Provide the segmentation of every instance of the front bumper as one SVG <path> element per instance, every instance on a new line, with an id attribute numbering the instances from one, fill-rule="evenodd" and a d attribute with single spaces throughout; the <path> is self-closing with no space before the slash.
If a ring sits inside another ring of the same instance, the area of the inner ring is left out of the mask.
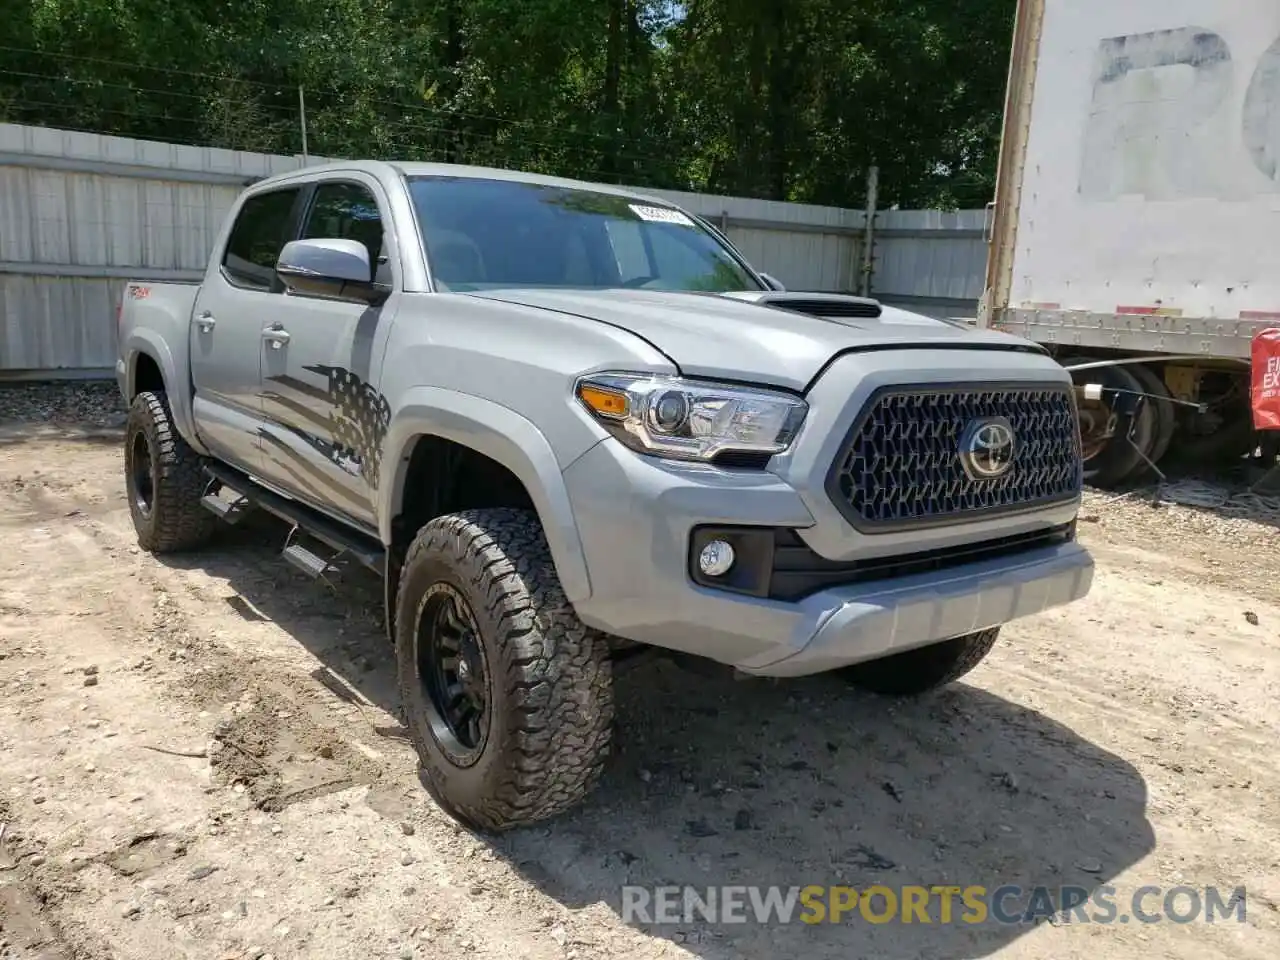
<path id="1" fill-rule="evenodd" d="M 815 519 L 800 494 L 775 474 L 670 463 L 637 455 L 614 440 L 605 440 L 571 465 L 564 473 L 592 585 L 591 596 L 575 605 L 586 624 L 631 640 L 703 656 L 760 676 L 795 676 L 818 673 L 1009 622 L 1083 597 L 1091 587 L 1093 562 L 1085 548 L 1069 543 L 894 579 L 824 589 L 793 603 L 728 593 L 694 584 L 687 569 L 690 534 L 700 524 L 799 527 L 807 539 Z M 1075 503 L 991 525 L 990 536 L 1054 526 L 1074 517 Z"/>

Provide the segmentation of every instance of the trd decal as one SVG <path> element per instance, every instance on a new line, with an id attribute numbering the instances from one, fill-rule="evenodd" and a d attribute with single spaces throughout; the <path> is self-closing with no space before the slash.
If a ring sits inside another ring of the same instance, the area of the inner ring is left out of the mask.
<path id="1" fill-rule="evenodd" d="M 314 364 L 303 369 L 326 379 L 323 387 L 285 375 L 266 378 L 288 393 L 271 393 L 267 398 L 287 408 L 298 420 L 309 420 L 332 440 L 299 431 L 299 435 L 322 456 L 349 474 L 362 477 L 371 488 L 377 489 L 380 481 L 381 450 L 390 418 L 389 404 L 378 391 L 352 371 L 339 367 Z M 306 403 L 307 398 L 321 401 L 321 406 L 330 412 L 321 416 Z"/>

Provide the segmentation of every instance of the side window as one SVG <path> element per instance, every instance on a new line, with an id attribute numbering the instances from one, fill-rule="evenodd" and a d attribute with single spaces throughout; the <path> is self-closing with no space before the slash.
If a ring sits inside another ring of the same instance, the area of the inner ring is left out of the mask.
<path id="1" fill-rule="evenodd" d="M 269 291 L 280 289 L 275 273 L 275 267 L 280 251 L 288 240 L 292 222 L 291 213 L 300 190 L 295 188 L 259 194 L 248 198 L 241 207 L 231 231 L 222 264 L 228 278 L 233 284 Z"/>
<path id="2" fill-rule="evenodd" d="M 378 282 L 390 283 L 391 279 L 389 264 L 378 262 L 383 252 L 384 239 L 382 222 L 376 200 L 370 190 L 361 185 L 347 182 L 327 182 L 318 186 L 315 191 L 302 235 L 302 239 L 354 239 L 365 245 Z"/>

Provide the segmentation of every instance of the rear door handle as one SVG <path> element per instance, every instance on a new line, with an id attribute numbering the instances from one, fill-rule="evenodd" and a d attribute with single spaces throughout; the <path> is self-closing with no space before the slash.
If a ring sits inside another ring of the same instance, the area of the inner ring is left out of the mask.
<path id="1" fill-rule="evenodd" d="M 278 325 L 264 330 L 262 335 L 264 340 L 266 340 L 272 349 L 280 349 L 290 341 L 290 334 Z"/>
<path id="2" fill-rule="evenodd" d="M 216 323 L 216 319 L 210 311 L 206 310 L 201 313 L 197 319 L 197 325 L 201 333 L 211 333 Z"/>

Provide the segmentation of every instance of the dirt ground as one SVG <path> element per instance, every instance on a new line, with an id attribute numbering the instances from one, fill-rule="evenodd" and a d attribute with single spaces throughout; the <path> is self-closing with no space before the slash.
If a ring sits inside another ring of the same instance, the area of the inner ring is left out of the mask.
<path id="1" fill-rule="evenodd" d="M 231 529 L 201 554 L 160 560 L 137 549 L 124 499 L 118 429 L 81 427 L 41 415 L 39 423 L 0 422 L 0 957 L 144 960 L 179 958 L 537 958 L 931 958 L 1274 958 L 1280 955 L 1280 710 L 1280 592 L 1278 532 L 1267 524 L 1090 493 L 1082 533 L 1099 566 L 1088 600 L 1007 628 L 991 657 L 962 683 L 920 701 L 898 702 L 852 693 L 830 678 L 782 683 L 706 678 L 657 662 L 619 678 L 617 745 L 601 789 L 575 815 L 496 839 L 472 835 L 441 814 L 418 783 L 414 755 L 402 736 L 392 664 L 381 633 L 378 582 L 355 570 L 331 586 L 302 579 L 277 559 L 283 532 L 268 521 Z M 621 920 L 623 884 L 844 884 L 1113 885 L 1119 902 L 1142 885 L 1247 888 L 1247 921 L 1100 925 L 1062 921 L 1025 924 L 652 925 Z"/>

